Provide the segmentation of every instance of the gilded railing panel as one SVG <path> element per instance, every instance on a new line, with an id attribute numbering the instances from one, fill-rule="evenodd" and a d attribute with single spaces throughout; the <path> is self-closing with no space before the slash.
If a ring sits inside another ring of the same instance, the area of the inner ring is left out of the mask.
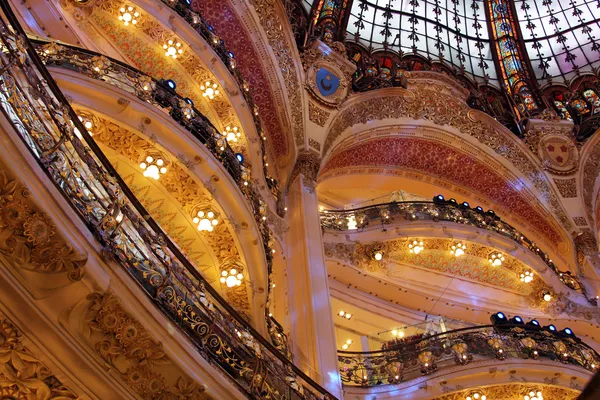
<path id="1" fill-rule="evenodd" d="M 115 170 L 89 134 L 54 81 L 24 33 L 6 0 L 0 0 L 0 4 L 6 18 L 0 19 L 1 61 L 0 78 L 0 107 L 20 138 L 49 178 L 104 248 L 104 253 L 125 269 L 139 284 L 156 305 L 184 331 L 203 357 L 226 374 L 252 398 L 269 399 L 334 399 L 331 395 L 291 363 L 288 358 L 267 341 L 246 321 L 211 287 L 148 213 Z M 185 128 L 203 133 L 209 146 L 215 145 L 211 130 L 205 120 L 196 117 Z M 253 197 L 256 214 L 260 215 L 258 199 Z M 95 66 L 99 69 L 105 67 L 100 57 Z M 265 225 L 260 225 L 263 236 L 268 237 Z M 247 187 L 237 180 L 243 191 Z"/>
<path id="2" fill-rule="evenodd" d="M 558 333 L 553 333 L 543 328 L 524 325 L 512 325 L 496 326 L 490 325 L 465 328 L 422 337 L 414 340 L 410 337 L 404 338 L 402 343 L 391 346 L 385 350 L 360 353 L 356 352 L 338 351 L 339 368 L 342 381 L 345 385 L 364 386 L 373 386 L 385 384 L 394 384 L 430 374 L 436 371 L 484 360 L 496 360 L 500 363 L 506 359 L 535 360 L 546 363 L 553 362 L 575 365 L 594 372 L 600 365 L 600 356 L 591 348 L 577 338 Z"/>

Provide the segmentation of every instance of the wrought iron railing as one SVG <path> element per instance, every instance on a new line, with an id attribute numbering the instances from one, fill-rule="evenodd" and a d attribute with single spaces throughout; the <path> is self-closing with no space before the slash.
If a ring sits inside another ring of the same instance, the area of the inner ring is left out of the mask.
<path id="1" fill-rule="evenodd" d="M 226 46 L 223 40 L 218 37 L 211 25 L 206 22 L 201 14 L 191 9 L 191 3 L 186 0 L 162 0 L 160 1 L 176 12 L 207 42 L 216 53 L 225 65 L 231 74 L 237 81 L 242 95 L 250 108 L 258 134 L 263 137 L 263 133 L 257 107 L 253 101 L 248 83 L 243 77 L 239 69 L 236 69 L 236 62 L 234 54 L 227 50 Z M 268 172 L 266 166 L 263 161 L 263 171 L 267 185 L 277 200 L 280 198 L 280 192 L 277 180 L 271 177 Z M 264 140 L 260 141 L 262 159 L 265 159 L 266 152 Z"/>
<path id="2" fill-rule="evenodd" d="M 334 399 L 329 393 L 306 375 L 272 344 L 265 339 L 212 288 L 155 221 L 121 178 L 89 134 L 48 71 L 21 27 L 6 0 L 0 0 L 0 5 L 5 17 L 0 19 L 0 86 L 0 108 L 39 165 L 110 256 L 134 278 L 156 306 L 174 321 L 197 348 L 202 356 L 229 376 L 249 397 L 263 399 Z M 209 125 L 199 118 L 195 118 L 187 129 L 212 133 Z M 269 235 L 264 225 L 260 225 L 263 236 Z M 208 145 L 213 145 L 210 135 L 205 135 Z"/>
<path id="3" fill-rule="evenodd" d="M 268 272 L 270 277 L 272 266 L 271 249 L 268 245 L 270 237 L 266 215 L 266 207 L 252 181 L 249 173 L 239 161 L 226 140 L 211 123 L 208 119 L 199 112 L 196 108 L 169 86 L 167 82 L 157 80 L 131 66 L 117 60 L 107 57 L 95 52 L 73 46 L 40 40 L 33 40 L 32 43 L 46 66 L 54 66 L 70 70 L 115 86 L 168 113 L 174 121 L 187 130 L 215 156 L 225 168 L 241 190 L 244 196 L 248 201 L 256 222 L 260 228 L 267 258 Z M 278 337 L 273 337 L 273 343 L 281 343 Z M 267 319 L 269 325 L 272 319 Z M 283 347 L 281 351 L 288 352 Z M 269 311 L 265 308 L 265 315 Z"/>
<path id="4" fill-rule="evenodd" d="M 485 212 L 480 208 L 471 208 L 451 200 L 438 200 L 433 202 L 419 201 L 412 201 L 394 202 L 367 206 L 349 210 L 324 210 L 320 212 L 321 224 L 324 229 L 348 231 L 361 231 L 368 227 L 378 224 L 384 226 L 400 221 L 410 222 L 419 221 L 442 221 L 468 225 L 494 232 L 509 238 L 530 251 L 544 262 L 558 277 L 561 282 L 568 287 L 583 294 L 591 304 L 596 305 L 596 300 L 589 297 L 579 279 L 568 271 L 561 271 L 547 254 L 542 251 L 535 243 L 509 224 L 503 221 L 493 212 Z M 349 228 L 348 223 L 355 226 L 354 230 Z"/>
<path id="5" fill-rule="evenodd" d="M 373 386 L 385 384 L 394 384 L 409 380 L 441 370 L 480 361 L 494 359 L 500 361 L 509 359 L 551 361 L 575 365 L 594 372 L 600 365 L 600 356 L 594 350 L 578 339 L 561 333 L 553 333 L 543 328 L 525 325 L 510 325 L 498 326 L 488 325 L 484 326 L 465 328 L 417 338 L 413 340 L 409 337 L 385 350 L 366 352 L 358 352 L 338 351 L 339 368 L 342 381 L 345 385 L 364 386 Z"/>

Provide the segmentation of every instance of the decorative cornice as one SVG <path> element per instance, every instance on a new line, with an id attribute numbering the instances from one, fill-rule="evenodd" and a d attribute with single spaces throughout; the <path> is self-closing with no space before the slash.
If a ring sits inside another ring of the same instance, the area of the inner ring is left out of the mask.
<path id="1" fill-rule="evenodd" d="M 290 177 L 289 182 L 293 182 L 296 177 L 301 174 L 303 175 L 305 179 L 313 183 L 316 183 L 321 160 L 318 153 L 314 151 L 310 150 L 302 150 L 298 155 L 294 168 Z"/>
<path id="2" fill-rule="evenodd" d="M 489 400 L 494 400 L 498 399 L 507 400 L 521 400 L 532 391 L 542 390 L 544 399 L 553 400 L 575 400 L 579 395 L 582 388 L 579 384 L 576 388 L 567 388 L 552 386 L 552 381 L 542 385 L 535 383 L 519 383 L 480 387 L 482 388 L 473 388 L 466 389 L 461 386 L 445 386 L 440 383 L 443 387 L 442 391 L 450 391 L 459 390 L 456 392 L 439 397 L 432 400 L 465 400 L 469 394 L 473 393 L 475 389 L 481 394 L 485 394 Z"/>

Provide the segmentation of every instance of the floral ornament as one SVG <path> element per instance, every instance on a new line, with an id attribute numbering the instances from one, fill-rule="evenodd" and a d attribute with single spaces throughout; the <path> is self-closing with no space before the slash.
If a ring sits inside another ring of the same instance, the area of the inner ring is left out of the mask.
<path id="1" fill-rule="evenodd" d="M 503 341 L 498 337 L 494 337 L 492 338 L 487 340 L 488 344 L 494 349 L 496 353 L 496 357 L 500 359 L 503 359 L 507 356 L 504 354 L 503 345 Z"/>
<path id="2" fill-rule="evenodd" d="M 565 343 L 561 341 L 554 341 L 553 344 L 555 351 L 560 357 L 562 362 L 567 362 L 569 357 L 568 349 Z"/>
<path id="3" fill-rule="evenodd" d="M 31 215 L 31 208 L 26 204 L 19 200 L 4 205 L 0 211 L 0 220 L 3 225 L 8 227 L 14 230 L 22 229 L 24 223 Z"/>
<path id="4" fill-rule="evenodd" d="M 421 372 L 425 374 L 431 372 L 436 369 L 436 366 L 434 362 L 434 357 L 432 352 L 430 351 L 423 351 L 425 352 L 421 352 L 418 356 L 418 359 L 421 364 L 422 367 Z"/>
<path id="5" fill-rule="evenodd" d="M 55 232 L 55 228 L 50 218 L 44 213 L 35 213 L 26 220 L 23 226 L 24 228 L 24 234 L 29 242 L 36 246 L 48 243 L 51 239 Z"/>
<path id="6" fill-rule="evenodd" d="M 42 46 L 41 51 L 42 49 L 42 55 L 45 56 L 55 55 L 61 52 L 63 48 L 60 46 L 55 42 L 52 42 Z"/>
<path id="7" fill-rule="evenodd" d="M 180 377 L 177 382 L 178 383 L 167 390 L 172 394 L 176 396 L 178 400 L 193 400 L 205 398 L 203 394 L 205 391 L 205 386 L 199 385 L 193 381 L 185 379 L 184 377 Z"/>
<path id="8" fill-rule="evenodd" d="M 0 174 L 0 202 L 8 202 L 13 201 L 14 197 L 13 197 L 15 192 L 17 188 L 17 184 L 16 180 L 10 180 L 6 175 L 5 171 L 1 169 Z"/>
<path id="9" fill-rule="evenodd" d="M 524 348 L 524 353 L 526 353 L 529 357 L 536 358 L 538 357 L 538 351 L 534 349 L 536 349 L 537 344 L 535 340 L 529 337 L 524 337 L 526 338 L 520 339 L 520 341 Z"/>
<path id="10" fill-rule="evenodd" d="M 467 364 L 472 358 L 472 356 L 468 354 L 468 346 L 465 342 L 461 342 L 453 345 L 452 348 L 455 354 L 455 361 L 459 364 Z"/>
<path id="11" fill-rule="evenodd" d="M 99 74 L 106 74 L 111 65 L 111 63 L 109 59 L 103 56 L 94 56 L 91 60 L 92 67 L 95 72 Z"/>

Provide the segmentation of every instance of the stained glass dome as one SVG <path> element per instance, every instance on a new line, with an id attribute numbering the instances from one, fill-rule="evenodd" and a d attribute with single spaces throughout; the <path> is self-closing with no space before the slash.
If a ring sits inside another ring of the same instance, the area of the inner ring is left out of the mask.
<path id="1" fill-rule="evenodd" d="M 395 51 L 401 54 L 418 54 L 436 61 L 441 60 L 463 70 L 477 80 L 483 80 L 486 76 L 493 81 L 497 80 L 497 75 L 493 60 L 484 1 L 442 0 L 354 0 L 351 7 L 347 28 L 346 40 L 354 40 L 373 51 L 384 49 Z"/>

